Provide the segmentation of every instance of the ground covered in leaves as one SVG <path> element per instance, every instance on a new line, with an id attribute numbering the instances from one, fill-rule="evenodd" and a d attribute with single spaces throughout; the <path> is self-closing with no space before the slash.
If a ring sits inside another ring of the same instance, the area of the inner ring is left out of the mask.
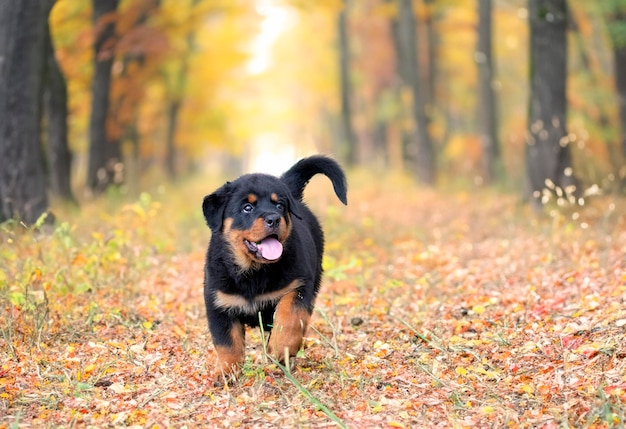
<path id="1" fill-rule="evenodd" d="M 204 226 L 199 208 L 202 197 L 216 186 L 191 184 L 184 190 L 163 188 L 132 203 L 109 200 L 83 205 L 80 213 L 60 212 L 58 225 L 43 234 L 26 230 L 18 225 L 3 225 L 0 239 L 0 427 L 458 427 L 624 427 L 626 423 L 626 214 L 624 201 L 605 196 L 580 207 L 534 213 L 514 196 L 489 191 L 441 192 L 417 188 L 399 178 L 366 185 L 363 176 L 351 179 L 348 208 L 336 202 L 329 182 L 316 177 L 306 198 L 321 217 L 326 231 L 325 278 L 314 318 L 296 369 L 289 373 L 265 359 L 258 330 L 247 331 L 247 361 L 236 383 L 217 383 L 211 369 L 215 358 L 206 324 L 202 294 L 203 257 L 210 230 Z"/>

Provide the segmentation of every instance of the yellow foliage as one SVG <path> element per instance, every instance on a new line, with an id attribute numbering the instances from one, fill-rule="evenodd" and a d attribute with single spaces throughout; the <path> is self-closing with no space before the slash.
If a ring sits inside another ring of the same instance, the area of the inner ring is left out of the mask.
<path id="1" fill-rule="evenodd" d="M 70 148 L 75 151 L 82 151 L 86 149 L 85 138 L 87 133 L 89 106 L 91 98 L 90 88 L 91 84 L 93 50 L 91 46 L 93 40 L 91 32 L 91 10 L 89 2 L 79 2 L 71 0 L 57 0 L 52 8 L 49 19 L 51 33 L 54 40 L 56 58 L 66 78 L 69 96 L 68 107 L 71 117 L 69 131 L 69 140 Z"/>
<path id="2" fill-rule="evenodd" d="M 456 366 L 455 371 L 458 375 L 464 376 L 467 375 L 468 372 L 467 369 L 466 369 L 462 367 L 457 367 Z"/>
<path id="3" fill-rule="evenodd" d="M 448 159 L 461 159 L 471 163 L 478 163 L 481 156 L 481 148 L 479 140 L 476 136 L 468 136 L 456 135 L 451 137 L 446 147 L 445 156 Z"/>
<path id="4" fill-rule="evenodd" d="M 346 4 L 343 0 L 274 0 L 270 11 L 251 0 L 122 0 L 116 15 L 116 52 L 111 93 L 110 136 L 123 139 L 138 130 L 141 157 L 160 159 L 166 152 L 165 140 L 173 107 L 179 108 L 174 144 L 179 152 L 189 157 L 201 156 L 208 146 L 239 154 L 262 134 L 322 150 L 330 148 L 340 109 L 337 46 L 337 17 Z M 444 142 L 442 163 L 475 170 L 483 154 L 475 134 L 477 102 L 476 31 L 478 21 L 476 0 L 413 2 L 418 27 L 428 19 L 436 36 L 436 71 L 433 103 L 426 108 L 431 120 L 429 130 L 435 142 Z M 400 83 L 391 22 L 397 17 L 398 5 L 395 1 L 370 0 L 347 2 L 352 85 L 353 119 L 360 142 L 368 141 L 377 125 L 387 125 L 388 146 L 396 147 L 394 161 L 401 158 L 400 142 L 403 134 L 413 131 L 411 91 Z M 515 170 L 524 145 L 527 105 L 528 21 L 520 9 L 493 4 L 493 39 L 498 111 L 505 169 Z M 66 76 L 69 95 L 69 140 L 72 151 L 84 154 L 87 146 L 93 67 L 93 36 L 92 9 L 90 1 L 57 0 L 49 17 L 58 60 Z M 572 156 L 578 165 L 590 154 L 602 159 L 597 164 L 609 171 L 614 149 L 607 149 L 605 142 L 617 140 L 615 129 L 606 130 L 599 119 L 617 120 L 617 104 L 611 101 L 614 94 L 613 81 L 603 65 L 602 53 L 584 39 L 576 50 L 588 52 L 589 67 L 596 81 L 572 73 L 568 88 L 572 125 L 588 131 L 587 147 Z M 582 40 L 599 27 L 589 12 L 594 6 L 580 4 L 573 8 Z M 417 34 L 423 60 L 427 43 L 423 26 Z M 255 69 L 250 63 L 263 56 L 268 67 Z M 591 91 L 604 93 L 604 98 L 590 99 Z M 133 153 L 127 143 L 123 153 Z"/>

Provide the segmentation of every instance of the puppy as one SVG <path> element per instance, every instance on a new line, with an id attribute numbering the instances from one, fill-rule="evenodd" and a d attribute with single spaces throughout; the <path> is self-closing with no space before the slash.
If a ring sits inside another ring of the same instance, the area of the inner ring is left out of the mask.
<path id="1" fill-rule="evenodd" d="M 347 204 L 347 185 L 345 175 L 338 163 L 328 157 L 317 155 L 300 160 L 279 178 L 264 174 L 248 174 L 228 183 L 203 199 L 202 209 L 205 219 L 212 232 L 205 265 L 204 296 L 209 327 L 218 358 L 217 371 L 223 373 L 233 373 L 244 360 L 245 341 L 245 326 L 262 326 L 270 335 L 268 342 L 268 354 L 281 362 L 296 355 L 299 350 L 312 313 L 321 282 L 324 238 L 322 229 L 316 217 L 302 201 L 303 191 L 310 178 L 319 173 L 326 175 L 331 181 L 337 196 L 343 204 Z"/>

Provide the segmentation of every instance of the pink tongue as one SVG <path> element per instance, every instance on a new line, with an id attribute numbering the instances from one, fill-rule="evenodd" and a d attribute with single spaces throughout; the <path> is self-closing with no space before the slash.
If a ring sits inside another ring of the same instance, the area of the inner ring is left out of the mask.
<path id="1" fill-rule="evenodd" d="M 276 239 L 272 237 L 268 237 L 261 241 L 257 246 L 258 251 L 263 258 L 270 260 L 275 260 L 279 258 L 282 254 L 283 248 L 282 244 Z"/>

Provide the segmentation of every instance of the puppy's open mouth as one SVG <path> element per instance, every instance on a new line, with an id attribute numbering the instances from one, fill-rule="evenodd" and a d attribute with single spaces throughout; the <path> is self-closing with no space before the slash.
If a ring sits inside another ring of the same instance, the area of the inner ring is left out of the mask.
<path id="1" fill-rule="evenodd" d="M 272 261 L 279 259 L 281 256 L 283 251 L 283 247 L 276 235 L 271 235 L 257 242 L 252 242 L 248 240 L 244 239 L 244 242 L 249 251 L 255 254 L 257 257 Z"/>

